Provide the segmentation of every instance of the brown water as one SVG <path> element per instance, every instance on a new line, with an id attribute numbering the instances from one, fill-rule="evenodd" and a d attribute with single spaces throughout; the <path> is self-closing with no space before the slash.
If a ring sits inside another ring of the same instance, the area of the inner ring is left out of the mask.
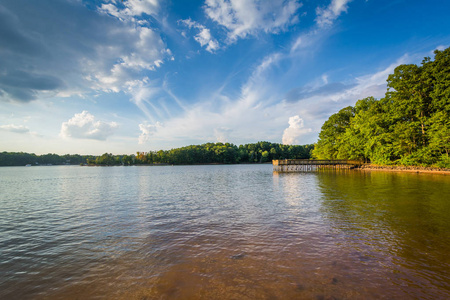
<path id="1" fill-rule="evenodd" d="M 107 168 L 65 167 L 0 168 L 0 299 L 381 299 L 450 299 L 450 176 L 356 171 L 273 174 L 271 165 L 234 165 L 236 166 L 116 167 Z"/>

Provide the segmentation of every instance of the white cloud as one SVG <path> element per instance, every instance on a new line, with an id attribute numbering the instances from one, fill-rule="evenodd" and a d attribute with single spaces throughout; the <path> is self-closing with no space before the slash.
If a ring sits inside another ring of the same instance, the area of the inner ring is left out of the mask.
<path id="1" fill-rule="evenodd" d="M 228 42 L 232 43 L 241 38 L 245 38 L 251 35 L 255 35 L 260 32 L 275 33 L 286 30 L 287 27 L 298 22 L 297 10 L 303 5 L 294 0 L 278 0 L 268 1 L 246 0 L 206 0 L 204 9 L 208 17 L 212 20 L 225 27 L 228 31 Z"/>
<path id="2" fill-rule="evenodd" d="M 289 127 L 284 130 L 282 139 L 282 143 L 286 145 L 298 144 L 300 142 L 299 139 L 302 135 L 306 133 L 309 133 L 313 130 L 310 128 L 304 128 L 304 124 L 302 119 L 297 115 L 289 118 Z"/>
<path id="3" fill-rule="evenodd" d="M 214 131 L 214 135 L 216 139 L 217 143 L 218 142 L 224 143 L 229 142 L 230 138 L 229 139 L 230 134 L 232 131 L 231 129 L 224 127 L 220 127 L 222 128 L 215 128 Z"/>
<path id="4" fill-rule="evenodd" d="M 316 9 L 317 19 L 316 17 L 316 22 L 320 28 L 321 27 L 330 26 L 340 15 L 342 12 L 346 12 L 348 8 L 348 3 L 352 1 L 353 0 L 332 0 L 328 7 L 324 8 L 319 7 Z"/>
<path id="5" fill-rule="evenodd" d="M 165 56 L 171 54 L 170 50 L 165 48 L 164 42 L 162 41 L 160 36 L 152 30 L 148 28 L 144 27 L 140 27 L 136 29 L 139 37 L 136 41 L 132 51 L 121 57 L 123 61 L 122 65 L 125 67 L 136 70 L 155 70 L 156 67 L 160 67 Z"/>
<path id="6" fill-rule="evenodd" d="M 62 97 L 78 96 L 83 97 L 99 91 L 108 92 L 128 92 L 126 82 L 141 79 L 146 76 L 145 72 L 158 69 L 166 60 L 173 58 L 172 54 L 158 32 L 136 19 L 124 19 L 114 16 L 114 6 L 122 15 L 137 16 L 144 14 L 156 15 L 159 10 L 159 1 L 128 0 L 123 2 L 117 0 L 109 1 L 107 5 L 109 14 L 95 12 L 85 7 L 82 1 L 61 1 L 54 5 L 46 1 L 37 3 L 23 0 L 16 0 L 0 4 L 0 26 L 6 33 L 0 46 L 2 71 L 0 73 L 0 101 L 15 102 L 29 102 L 33 100 L 50 98 L 55 96 Z M 25 5 L 29 9 L 23 10 L 18 8 Z"/>
<path id="7" fill-rule="evenodd" d="M 94 116 L 87 111 L 84 111 L 76 115 L 66 122 L 63 122 L 61 127 L 60 136 L 67 138 L 71 137 L 74 138 L 88 139 L 101 140 L 106 140 L 106 138 L 113 134 L 115 130 L 118 126 L 118 124 L 114 122 L 109 122 L 97 121 Z"/>
<path id="8" fill-rule="evenodd" d="M 210 52 L 213 52 L 219 48 L 219 45 L 217 41 L 211 37 L 210 30 L 206 28 L 203 28 L 194 38 L 202 47 L 206 45 L 206 50 Z"/>
<path id="9" fill-rule="evenodd" d="M 194 36 L 194 38 L 202 47 L 206 46 L 206 50 L 209 52 L 213 53 L 215 50 L 219 49 L 219 44 L 216 39 L 211 36 L 210 30 L 203 25 L 200 24 L 190 19 L 185 19 L 187 20 L 180 20 L 181 23 L 190 28 L 195 28 L 199 30 L 199 33 Z"/>
<path id="10" fill-rule="evenodd" d="M 158 129 L 162 127 L 162 124 L 159 122 L 154 123 L 156 124 L 149 124 L 145 122 L 141 124 L 139 124 L 139 128 L 141 131 L 138 142 L 140 144 L 144 144 L 150 140 L 151 136 L 152 136 L 156 133 Z"/>
<path id="11" fill-rule="evenodd" d="M 160 36 L 150 29 L 143 27 L 138 27 L 133 29 L 128 30 L 129 36 L 133 38 L 128 47 L 127 51 L 115 52 L 111 53 L 110 61 L 118 61 L 111 64 L 100 61 L 100 63 L 92 60 L 85 60 L 86 71 L 92 74 L 86 78 L 92 83 L 92 88 L 106 92 L 112 92 L 129 91 L 129 87 L 128 82 L 136 80 L 142 80 L 142 71 L 148 70 L 152 71 L 160 67 L 164 60 L 172 56 L 170 49 L 165 48 L 165 45 Z M 104 51 L 103 47 L 99 47 L 98 52 Z M 110 53 L 107 52 L 103 54 L 106 56 Z"/>
<path id="12" fill-rule="evenodd" d="M 100 11 L 111 15 L 124 20 L 129 20 L 143 15 L 144 14 L 156 16 L 160 9 L 160 5 L 158 0 L 130 0 L 124 1 L 112 0 L 111 3 L 101 5 Z M 116 5 L 120 2 L 124 7 L 119 7 Z"/>
<path id="13" fill-rule="evenodd" d="M 0 125 L 0 130 L 13 132 L 16 133 L 26 133 L 30 132 L 29 128 L 22 125 L 19 125 L 10 124 L 6 125 Z"/>

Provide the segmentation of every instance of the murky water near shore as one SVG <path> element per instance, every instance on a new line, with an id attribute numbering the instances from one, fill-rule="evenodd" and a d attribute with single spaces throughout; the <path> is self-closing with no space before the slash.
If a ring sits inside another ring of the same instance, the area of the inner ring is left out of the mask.
<path id="1" fill-rule="evenodd" d="M 421 174 L 347 171 L 273 174 L 271 165 L 227 165 L 223 166 L 85 167 L 72 166 L 0 168 L 0 299 L 381 299 L 446 299 L 450 298 L 450 176 Z"/>

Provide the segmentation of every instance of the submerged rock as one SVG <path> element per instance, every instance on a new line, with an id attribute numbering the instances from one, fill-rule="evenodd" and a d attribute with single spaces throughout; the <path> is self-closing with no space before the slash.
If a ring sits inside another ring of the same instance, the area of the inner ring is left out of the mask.
<path id="1" fill-rule="evenodd" d="M 242 259 L 246 256 L 245 253 L 240 253 L 236 255 L 233 255 L 229 258 L 233 259 L 237 259 L 235 260 Z"/>

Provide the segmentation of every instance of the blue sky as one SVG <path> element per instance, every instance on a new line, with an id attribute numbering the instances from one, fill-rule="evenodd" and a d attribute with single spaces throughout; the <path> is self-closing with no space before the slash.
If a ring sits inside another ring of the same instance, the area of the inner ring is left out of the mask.
<path id="1" fill-rule="evenodd" d="M 362 98 L 370 96 L 381 98 L 385 94 L 387 77 L 398 64 L 420 63 L 425 56 L 433 56 L 433 50 L 450 47 L 450 0 L 327 0 L 321 1 L 303 0 L 208 0 L 202 1 L 122 0 L 1 0 L 0 5 L 0 151 L 20 151 L 37 153 L 128 154 L 143 151 L 166 149 L 208 142 L 228 142 L 239 144 L 267 141 L 289 144 L 307 144 L 316 142 L 321 125 L 330 115 Z"/>

